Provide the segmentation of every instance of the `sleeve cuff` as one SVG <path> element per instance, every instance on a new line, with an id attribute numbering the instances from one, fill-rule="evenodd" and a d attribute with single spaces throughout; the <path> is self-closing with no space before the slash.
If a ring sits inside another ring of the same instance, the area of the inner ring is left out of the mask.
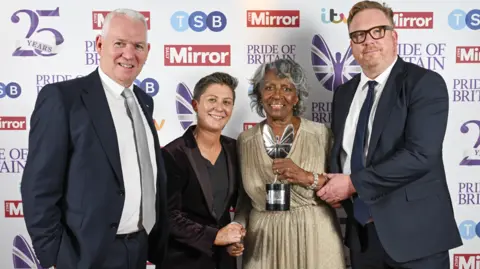
<path id="1" fill-rule="evenodd" d="M 205 249 L 209 249 L 208 253 L 206 253 L 210 256 L 213 256 L 216 245 L 215 247 L 214 243 L 219 229 L 208 226 L 205 226 L 205 231 L 204 231 L 206 239 L 208 239 L 205 241 L 210 243 L 210 245 Z"/>

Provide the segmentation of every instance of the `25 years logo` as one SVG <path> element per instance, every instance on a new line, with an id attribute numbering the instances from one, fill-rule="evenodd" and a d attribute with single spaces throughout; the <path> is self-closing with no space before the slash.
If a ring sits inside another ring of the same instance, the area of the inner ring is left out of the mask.
<path id="1" fill-rule="evenodd" d="M 480 165 L 480 121 L 478 120 L 471 120 L 466 122 L 461 126 L 460 131 L 465 134 L 469 133 L 470 130 L 468 126 L 476 126 L 477 134 L 478 135 L 476 140 L 473 146 L 473 149 L 468 150 L 466 155 L 467 155 L 460 163 L 460 165 L 465 166 L 467 166 Z"/>
<path id="2" fill-rule="evenodd" d="M 11 56 L 42 56 L 47 57 L 57 55 L 59 46 L 64 42 L 63 35 L 57 30 L 53 28 L 39 28 L 41 20 L 41 18 L 54 18 L 60 16 L 59 7 L 55 9 L 53 10 L 37 10 L 21 9 L 12 14 L 11 21 L 16 24 L 20 22 L 22 18 L 18 15 L 25 14 L 30 20 L 30 26 L 25 36 L 25 40 L 17 42 L 20 43 Z"/>

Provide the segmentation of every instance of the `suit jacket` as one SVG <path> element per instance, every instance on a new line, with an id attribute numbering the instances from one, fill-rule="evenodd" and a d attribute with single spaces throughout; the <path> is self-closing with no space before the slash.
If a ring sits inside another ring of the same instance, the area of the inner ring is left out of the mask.
<path id="1" fill-rule="evenodd" d="M 59 268 L 97 269 L 102 267 L 105 251 L 115 238 L 124 203 L 125 193 L 115 127 L 103 87 L 97 70 L 86 76 L 68 81 L 46 85 L 39 93 L 31 119 L 31 128 L 29 138 L 29 152 L 21 183 L 21 188 L 26 226 L 31 237 L 34 250 L 42 266 L 46 268 L 55 265 Z M 166 175 L 156 130 L 152 119 L 153 107 L 153 99 L 137 87 L 134 87 L 134 92 L 141 106 L 154 138 L 158 171 L 157 184 L 157 231 L 166 228 Z M 166 244 L 166 235 L 162 231 L 157 233 L 158 242 L 156 248 L 164 248 Z"/>
<path id="2" fill-rule="evenodd" d="M 369 205 L 380 241 L 388 254 L 397 262 L 405 262 L 457 247 L 462 244 L 454 217 L 451 200 L 446 180 L 442 155 L 442 146 L 447 124 L 449 101 L 446 84 L 439 74 L 404 61 L 399 57 L 389 76 L 379 101 L 374 120 L 366 162 L 366 168 L 351 175 L 351 179 L 359 197 Z M 342 173 L 340 159 L 345 121 L 353 98 L 361 77 L 357 75 L 349 81 L 338 87 L 334 95 L 332 107 L 332 129 L 335 139 L 330 160 L 330 170 L 334 173 Z M 344 200 L 342 204 L 348 216 L 346 238 L 346 245 L 358 251 L 365 244 L 361 227 L 353 216 L 353 206 L 351 200 Z"/>
<path id="3" fill-rule="evenodd" d="M 165 268 L 172 269 L 188 269 L 192 268 L 213 269 L 228 269 L 235 268 L 235 258 L 229 256 L 225 247 L 218 247 L 213 245 L 218 230 L 231 222 L 229 210 L 237 200 L 237 189 L 240 179 L 239 167 L 237 163 L 236 140 L 223 136 L 220 140 L 226 155 L 228 174 L 228 191 L 222 216 L 215 215 L 213 207 L 213 194 L 208 171 L 192 133 L 196 126 L 190 126 L 182 137 L 177 138 L 162 149 L 169 179 L 167 188 L 169 216 L 171 231 Z"/>

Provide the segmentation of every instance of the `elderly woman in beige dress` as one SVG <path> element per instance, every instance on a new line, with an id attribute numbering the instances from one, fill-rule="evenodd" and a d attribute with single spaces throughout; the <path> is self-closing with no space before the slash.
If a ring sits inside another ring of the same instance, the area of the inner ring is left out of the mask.
<path id="1" fill-rule="evenodd" d="M 341 269 L 346 268 L 340 228 L 334 208 L 316 197 L 315 191 L 320 189 L 327 179 L 323 176 L 327 165 L 327 157 L 332 141 L 330 130 L 325 125 L 308 120 L 299 116 L 305 111 L 304 103 L 308 93 L 305 72 L 295 61 L 281 59 L 259 66 L 251 81 L 254 90 L 249 94 L 252 99 L 252 105 L 258 114 L 267 118 L 252 128 L 241 133 L 237 141 L 240 158 L 243 187 L 240 192 L 234 221 L 243 225 L 247 231 L 244 244 L 238 243 L 227 248 L 231 256 L 242 256 L 243 269 Z M 273 159 L 267 154 L 261 130 L 266 123 L 276 136 L 281 137 L 287 125 L 292 124 L 294 128 L 294 140 L 290 151 L 285 159 Z M 291 184 L 290 211 L 266 211 L 266 184 L 273 183 L 276 173 L 280 182 Z"/>

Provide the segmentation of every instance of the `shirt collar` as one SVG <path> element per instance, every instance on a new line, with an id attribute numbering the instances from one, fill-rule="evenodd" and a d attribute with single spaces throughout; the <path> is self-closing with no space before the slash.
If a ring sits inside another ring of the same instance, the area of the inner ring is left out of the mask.
<path id="1" fill-rule="evenodd" d="M 378 76 L 374 79 L 378 84 L 376 85 L 380 85 L 385 84 L 390 74 L 393 67 L 398 60 L 398 55 L 396 59 L 384 72 L 383 72 Z M 362 70 L 361 75 L 360 85 L 362 85 L 361 90 L 365 89 L 367 87 L 365 87 L 368 81 L 373 80 L 369 78 L 368 78 Z"/>
<path id="2" fill-rule="evenodd" d="M 124 98 L 120 95 L 124 92 L 125 87 L 121 85 L 116 82 L 103 72 L 103 71 L 100 66 L 98 69 L 99 75 L 101 80 L 104 85 L 104 88 L 112 94 L 115 98 L 119 99 L 120 98 Z M 133 84 L 128 87 L 133 93 Z"/>

